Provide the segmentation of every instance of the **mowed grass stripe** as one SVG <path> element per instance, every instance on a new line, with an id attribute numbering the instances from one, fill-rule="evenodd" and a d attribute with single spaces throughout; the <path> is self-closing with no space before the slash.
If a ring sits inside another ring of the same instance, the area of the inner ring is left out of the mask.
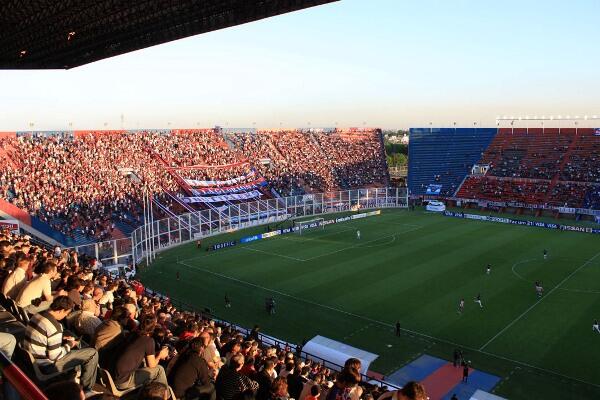
<path id="1" fill-rule="evenodd" d="M 346 247 L 353 247 L 306 263 L 238 249 L 215 252 L 206 257 L 191 246 L 183 246 L 160 255 L 161 259 L 145 274 L 149 287 L 171 287 L 176 297 L 189 296 L 200 304 L 215 307 L 227 318 L 248 323 L 265 322 L 262 313 L 264 297 L 270 288 L 332 308 L 328 309 L 299 301 L 283 301 L 277 318 L 294 319 L 288 313 L 305 319 L 305 325 L 294 323 L 292 330 L 285 323 L 264 325 L 267 333 L 296 340 L 326 332 L 339 340 L 374 320 L 382 322 L 382 336 L 389 334 L 390 325 L 398 318 L 408 330 L 417 331 L 442 339 L 440 343 L 459 343 L 470 349 L 477 349 L 536 301 L 532 285 L 514 274 L 512 268 L 515 262 L 526 259 L 540 260 L 542 248 L 549 248 L 551 263 L 529 265 L 521 271 L 529 278 L 544 281 L 547 291 L 573 271 L 573 263 L 556 261 L 560 257 L 586 260 L 597 252 L 598 238 L 585 234 L 452 219 L 428 214 L 404 212 L 385 212 L 380 216 L 330 226 L 288 239 L 276 238 L 252 243 L 253 247 L 299 258 L 312 257 Z M 570 350 L 581 358 L 577 363 L 564 355 L 565 343 L 585 343 L 590 337 L 591 314 L 600 296 L 595 293 L 584 293 L 585 299 L 570 297 L 569 308 L 559 305 L 553 316 L 554 301 L 533 311 L 480 354 L 493 354 L 592 383 L 600 381 L 595 362 L 600 358 L 598 347 L 590 343 L 587 355 L 575 347 Z M 413 351 L 403 346 L 386 350 L 356 334 L 348 340 L 353 344 L 359 343 L 368 350 L 376 348 L 381 357 L 376 363 L 383 371 L 398 365 L 398 357 L 404 359 L 429 348 L 434 353 L 439 346 L 429 347 L 437 340 L 429 337 L 427 344 Z M 166 282 L 173 279 L 177 258 L 192 265 L 265 287 L 261 289 L 208 276 L 201 271 L 191 274 L 185 290 Z M 243 293 L 242 312 L 231 313 L 221 308 L 224 289 Z M 600 289 L 576 274 L 562 288 Z M 420 228 L 388 243 L 385 235 L 411 227 Z M 356 246 L 355 228 L 361 229 L 362 243 L 371 239 L 376 247 Z M 457 301 L 464 296 L 468 307 L 462 317 L 456 313 Z M 485 308 L 482 313 L 472 299 L 478 291 L 482 292 Z M 591 263 L 579 271 L 591 278 L 597 277 Z M 529 346 L 538 336 L 544 338 L 545 346 Z M 493 264 L 492 276 L 484 275 L 487 261 Z M 159 269 L 167 274 L 169 279 L 156 279 Z M 519 333 L 513 341 L 508 340 L 518 326 Z M 556 298 L 564 292 L 558 289 L 551 297 Z M 204 289 L 203 280 L 212 287 Z M 199 287 L 195 292 L 190 288 L 195 284 Z M 332 312 L 336 307 L 343 312 Z"/>

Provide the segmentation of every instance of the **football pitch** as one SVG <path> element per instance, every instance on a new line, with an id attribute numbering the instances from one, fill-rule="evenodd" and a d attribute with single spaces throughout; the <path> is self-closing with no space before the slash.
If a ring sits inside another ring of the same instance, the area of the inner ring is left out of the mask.
<path id="1" fill-rule="evenodd" d="M 305 231 L 302 235 L 288 234 L 216 251 L 205 252 L 208 245 L 264 231 L 264 226 L 205 239 L 202 250 L 191 243 L 158 254 L 154 263 L 140 272 L 141 280 L 147 287 L 201 309 L 208 307 L 220 318 L 248 327 L 259 324 L 264 333 L 296 344 L 319 334 L 380 355 L 370 368 L 386 376 L 424 353 L 451 360 L 454 348 L 462 349 L 475 368 L 502 377 L 494 392 L 509 399 L 596 399 L 600 398 L 600 333 L 592 332 L 592 321 L 600 318 L 600 238 L 596 235 L 451 218 L 421 211 L 385 210 L 379 215 Z M 276 314 L 268 315 L 265 310 L 266 297 L 274 297 L 277 303 Z M 539 299 L 534 289 L 534 281 L 540 281 L 544 288 L 544 295 Z M 399 320 L 403 329 L 401 337 L 395 337 L 393 325 Z M 460 298 L 465 300 L 464 312 L 457 312 Z M 225 309 L 224 294 L 230 298 L 232 306 Z M 481 293 L 483 309 L 473 299 Z M 543 258 L 543 249 L 548 249 L 548 259 Z M 491 263 L 491 274 L 486 273 L 486 265 Z"/>

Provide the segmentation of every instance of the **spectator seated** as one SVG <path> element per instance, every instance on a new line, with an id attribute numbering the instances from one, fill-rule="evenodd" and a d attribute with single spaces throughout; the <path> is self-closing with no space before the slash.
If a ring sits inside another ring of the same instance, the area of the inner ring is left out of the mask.
<path id="1" fill-rule="evenodd" d="M 139 389 L 142 396 L 149 393 L 172 393 L 178 398 L 233 399 L 244 393 L 251 393 L 258 400 L 277 398 L 311 400 L 345 390 L 355 399 L 365 396 L 376 398 L 388 391 L 361 381 L 360 360 L 350 359 L 339 374 L 321 364 L 298 358 L 289 346 L 267 346 L 262 344 L 258 326 L 247 334 L 195 312 L 178 310 L 165 297 L 150 297 L 138 282 L 112 278 L 98 273 L 94 259 L 69 251 L 57 252 L 34 245 L 24 237 L 0 230 L 0 266 L 13 265 L 16 269 L 5 275 L 2 291 L 25 300 L 24 292 L 32 290 L 32 271 L 44 278 L 34 285 L 36 295 L 50 302 L 47 307 L 40 307 L 38 302 L 31 300 L 31 318 L 23 336 L 17 339 L 12 333 L 2 332 L 2 344 L 23 349 L 30 364 L 38 372 L 31 375 L 47 392 L 48 398 L 61 398 L 61 393 L 79 393 L 82 389 L 87 397 L 100 390 L 119 396 Z M 70 328 L 91 337 L 89 342 L 74 339 Z M 74 368 L 80 370 L 80 386 L 74 383 Z M 26 369 L 26 362 L 15 360 L 21 368 Z M 50 386 L 48 377 L 58 381 Z"/>

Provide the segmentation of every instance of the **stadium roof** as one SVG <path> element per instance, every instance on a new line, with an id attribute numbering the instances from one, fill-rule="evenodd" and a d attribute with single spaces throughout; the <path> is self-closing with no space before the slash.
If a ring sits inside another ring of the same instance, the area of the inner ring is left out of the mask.
<path id="1" fill-rule="evenodd" d="M 120 0 L 2 0 L 0 4 L 0 69 L 67 69 L 133 51 L 187 37 L 339 0 Z"/>

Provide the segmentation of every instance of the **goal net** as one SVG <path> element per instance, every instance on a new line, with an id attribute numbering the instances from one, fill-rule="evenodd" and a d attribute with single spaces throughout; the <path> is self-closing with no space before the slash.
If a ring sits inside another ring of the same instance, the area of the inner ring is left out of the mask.
<path id="1" fill-rule="evenodd" d="M 294 232 L 301 235 L 308 231 L 319 229 L 324 229 L 324 218 L 315 218 L 315 219 L 299 221 L 294 221 Z"/>

